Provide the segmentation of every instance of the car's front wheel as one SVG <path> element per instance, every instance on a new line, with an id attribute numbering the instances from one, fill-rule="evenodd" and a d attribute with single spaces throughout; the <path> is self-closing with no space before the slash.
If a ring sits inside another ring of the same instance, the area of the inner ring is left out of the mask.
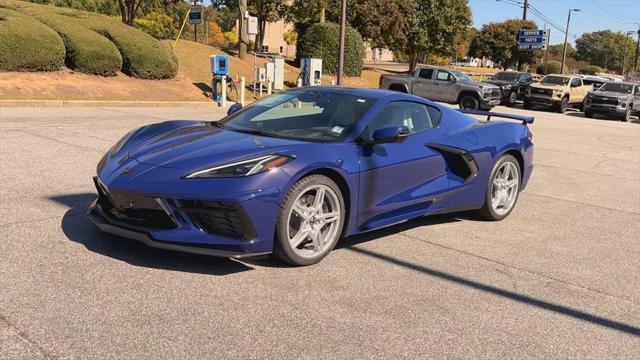
<path id="1" fill-rule="evenodd" d="M 461 97 L 459 101 L 459 105 L 460 109 L 467 110 L 477 110 L 481 107 L 480 106 L 479 100 L 475 97 L 471 95 L 465 95 Z"/>
<path id="2" fill-rule="evenodd" d="M 514 208 L 517 201 L 520 189 L 521 177 L 521 171 L 518 161 L 511 155 L 506 155 L 502 156 L 496 163 L 493 168 L 487 186 L 484 206 L 479 210 L 479 214 L 483 217 L 489 220 L 501 220 L 507 217 Z"/>
<path id="3" fill-rule="evenodd" d="M 516 104 L 517 100 L 517 93 L 514 91 L 509 94 L 509 97 L 507 101 L 506 106 L 513 106 Z"/>
<path id="4" fill-rule="evenodd" d="M 274 255 L 286 262 L 297 266 L 311 265 L 319 262 L 334 248 L 341 235 L 345 220 L 345 208 L 344 201 L 341 191 L 334 181 L 324 175 L 311 175 L 300 180 L 289 189 L 282 204 L 277 223 L 276 236 L 274 240 Z"/>
<path id="5" fill-rule="evenodd" d="M 626 122 L 630 122 L 631 120 L 631 108 L 629 107 L 628 106 L 625 112 L 621 118 L 622 121 Z"/>
<path id="6" fill-rule="evenodd" d="M 563 97 L 561 101 L 556 104 L 556 110 L 557 112 L 562 114 L 566 112 L 568 105 L 569 100 L 567 97 Z"/>

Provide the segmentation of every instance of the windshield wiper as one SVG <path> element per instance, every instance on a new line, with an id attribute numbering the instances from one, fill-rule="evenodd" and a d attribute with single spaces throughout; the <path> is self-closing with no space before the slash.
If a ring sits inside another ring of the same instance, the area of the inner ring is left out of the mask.
<path id="1" fill-rule="evenodd" d="M 265 136 L 269 137 L 272 136 L 270 133 L 264 132 L 260 130 L 251 129 L 235 128 L 228 128 L 227 130 L 233 131 L 250 134 L 254 135 Z"/>
<path id="2" fill-rule="evenodd" d="M 212 126 L 220 128 L 220 129 L 224 129 L 223 123 L 222 125 L 219 121 L 212 121 L 211 124 Z"/>

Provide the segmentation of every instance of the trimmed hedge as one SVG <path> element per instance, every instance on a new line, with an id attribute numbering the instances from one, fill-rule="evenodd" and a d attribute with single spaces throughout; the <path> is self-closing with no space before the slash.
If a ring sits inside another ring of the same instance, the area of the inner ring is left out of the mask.
<path id="1" fill-rule="evenodd" d="M 314 57 L 323 59 L 323 73 L 334 75 L 338 72 L 340 25 L 331 23 L 312 25 L 305 31 L 301 42 L 300 57 Z M 364 43 L 360 34 L 353 28 L 347 26 L 345 40 L 344 73 L 347 76 L 360 76 L 363 68 L 364 48 Z"/>
<path id="2" fill-rule="evenodd" d="M 71 68 L 81 72 L 86 73 L 104 76 L 112 76 L 122 69 L 123 61 L 118 49 L 113 43 L 103 36 L 73 21 L 69 21 L 66 16 L 51 12 L 37 11 L 39 12 L 28 10 L 33 16 L 56 31 L 60 35 L 64 42 L 66 49 L 66 65 Z"/>
<path id="3" fill-rule="evenodd" d="M 593 65 L 589 66 L 585 66 L 579 69 L 579 71 L 581 74 L 590 75 L 595 75 L 603 72 L 603 69 L 601 67 Z"/>
<path id="4" fill-rule="evenodd" d="M 546 74 L 545 73 L 545 67 L 544 63 L 542 64 L 537 65 L 536 69 L 536 73 L 539 74 L 544 75 L 548 74 L 559 74 L 560 72 L 561 67 L 561 63 L 557 61 L 549 60 L 547 66 L 547 70 Z M 565 68 L 565 74 L 567 71 L 566 66 Z"/>
<path id="5" fill-rule="evenodd" d="M 25 18 L 38 24 L 49 32 L 55 34 L 60 44 L 63 40 L 52 30 L 33 18 L 37 17 L 59 32 L 64 39 L 67 46 L 67 64 L 71 67 L 83 72 L 104 75 L 111 75 L 120 69 L 125 73 L 131 76 L 143 79 L 163 79 L 176 77 L 178 67 L 177 59 L 171 50 L 152 37 L 142 31 L 129 26 L 116 19 L 88 12 L 73 9 L 44 6 L 21 1 L 9 0 L 0 0 L 0 7 L 13 8 Z M 13 31 L 18 28 L 26 34 L 31 34 L 40 39 L 42 31 L 34 31 L 32 27 L 21 27 L 15 23 L 2 28 L 9 28 Z M 33 53 L 38 47 L 25 42 L 25 48 Z"/>
<path id="6" fill-rule="evenodd" d="M 54 71 L 59 69 L 64 65 L 65 53 L 64 43 L 58 34 L 48 27 L 31 17 L 5 7 L 0 7 L 0 71 Z"/>

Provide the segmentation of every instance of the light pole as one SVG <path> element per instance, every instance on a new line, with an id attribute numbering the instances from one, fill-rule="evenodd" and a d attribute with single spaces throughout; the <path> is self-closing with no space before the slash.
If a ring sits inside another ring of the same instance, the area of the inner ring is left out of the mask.
<path id="1" fill-rule="evenodd" d="M 638 57 L 640 50 L 640 27 L 637 32 L 638 37 L 636 49 L 636 53 L 634 65 L 634 74 L 637 74 L 637 69 Z"/>
<path id="2" fill-rule="evenodd" d="M 568 13 L 568 17 L 565 35 L 562 60 L 561 69 L 560 73 L 563 74 L 565 64 L 567 47 L 567 39 L 569 31 L 569 28 L 571 16 L 571 12 L 575 12 L 582 11 L 579 9 L 570 9 Z"/>
<path id="3" fill-rule="evenodd" d="M 340 31 L 339 50 L 339 61 L 338 66 L 337 85 L 341 86 L 343 83 L 344 58 L 345 38 L 346 16 L 346 0 L 342 0 L 341 17 Z"/>
<path id="4" fill-rule="evenodd" d="M 629 36 L 635 33 L 635 31 L 627 31 L 626 34 L 625 42 L 623 59 L 622 70 L 622 75 L 624 78 L 626 66 L 626 58 L 627 54 L 628 40 Z"/>

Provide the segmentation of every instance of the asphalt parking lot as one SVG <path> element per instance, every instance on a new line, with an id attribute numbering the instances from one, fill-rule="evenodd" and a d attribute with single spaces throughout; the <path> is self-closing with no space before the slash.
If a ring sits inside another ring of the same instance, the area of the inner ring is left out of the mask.
<path id="1" fill-rule="evenodd" d="M 0 359 L 41 359 L 314 358 L 491 358 L 632 359 L 640 353 L 640 124 L 583 118 L 581 113 L 560 114 L 499 107 L 497 111 L 534 114 L 535 171 L 512 216 L 501 222 L 483 222 L 463 214 L 424 218 L 345 240 L 319 265 L 296 269 L 270 260 L 237 261 L 162 251 L 100 232 L 83 216 L 86 208 L 96 195 L 91 180 L 100 156 L 128 130 L 139 125 L 169 119 L 217 119 L 223 114 L 220 110 L 165 108 L 2 108 L 0 116 Z"/>

